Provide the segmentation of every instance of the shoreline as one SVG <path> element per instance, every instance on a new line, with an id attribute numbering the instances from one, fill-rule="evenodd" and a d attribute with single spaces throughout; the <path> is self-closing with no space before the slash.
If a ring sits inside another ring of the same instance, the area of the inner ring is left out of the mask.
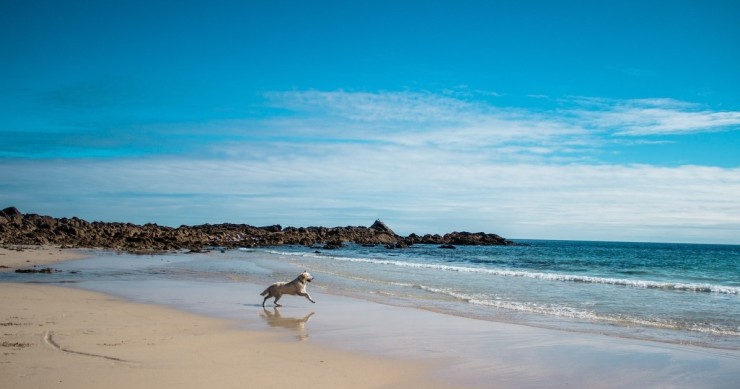
<path id="1" fill-rule="evenodd" d="M 70 388 L 102 387 L 128 389 L 132 387 L 166 387 L 199 388 L 215 385 L 221 388 L 262 387 L 300 383 L 305 388 L 373 388 L 406 386 L 451 389 L 460 386 L 428 378 L 434 366 L 418 362 L 376 357 L 317 344 L 288 341 L 284 334 L 244 328 L 239 321 L 194 313 L 160 304 L 148 304 L 67 284 L 59 285 L 0 282 L 0 294 L 4 301 L 0 308 L 0 374 L 9 386 L 19 388 L 63 387 Z M 44 245 L 0 248 L 0 271 L 43 267 L 92 257 L 94 252 Z M 274 327 L 291 328 L 295 322 L 290 318 L 271 317 Z"/>
<path id="2" fill-rule="evenodd" d="M 458 386 L 428 378 L 433 367 L 422 363 L 369 356 L 359 353 L 340 350 L 311 342 L 288 342 L 279 334 L 240 328 L 234 321 L 198 315 L 163 306 L 131 302 L 109 295 L 75 288 L 34 284 L 0 283 L 0 293 L 6 300 L 0 308 L 0 324 L 3 328 L 0 361 L 0 373 L 8 387 L 23 388 L 60 387 L 69 388 L 102 387 L 127 389 L 133 387 L 167 387 L 200 388 L 214 385 L 221 388 L 267 387 L 299 384 L 307 388 L 338 388 L 424 387 L 444 389 Z"/>

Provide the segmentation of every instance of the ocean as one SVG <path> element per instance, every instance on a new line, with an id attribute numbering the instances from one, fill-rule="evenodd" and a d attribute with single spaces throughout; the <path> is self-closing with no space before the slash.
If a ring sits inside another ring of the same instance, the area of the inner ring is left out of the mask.
<path id="1" fill-rule="evenodd" d="M 215 251 L 208 255 L 196 254 L 133 255 L 93 251 L 94 258 L 57 264 L 60 273 L 46 274 L 0 273 L 0 281 L 77 283 L 81 286 L 115 294 L 136 294 L 136 289 L 120 288 L 128 280 L 184 280 L 223 283 L 248 282 L 265 286 L 276 280 L 290 280 L 306 269 L 316 278 L 308 289 L 391 305 L 415 308 L 476 319 L 519 324 L 528 326 L 721 349 L 740 350 L 740 246 L 687 244 L 517 240 L 515 246 L 459 246 L 454 249 L 443 249 L 433 245 L 417 245 L 404 249 L 388 249 L 382 246 L 366 247 L 349 243 L 337 250 L 292 246 Z M 160 301 L 151 292 L 146 301 L 172 303 L 176 300 Z M 245 296 L 260 305 L 262 297 Z"/>
<path id="2" fill-rule="evenodd" d="M 416 245 L 408 249 L 389 250 L 381 246 L 371 247 L 349 245 L 337 250 L 325 251 L 302 247 L 282 247 L 253 251 L 307 269 L 330 291 L 390 304 L 414 307 L 473 318 L 574 331 L 594 332 L 617 336 L 702 346 L 735 349 L 740 349 L 740 246 L 726 245 L 517 240 L 518 246 L 459 246 L 454 249 L 442 249 L 432 245 Z"/>

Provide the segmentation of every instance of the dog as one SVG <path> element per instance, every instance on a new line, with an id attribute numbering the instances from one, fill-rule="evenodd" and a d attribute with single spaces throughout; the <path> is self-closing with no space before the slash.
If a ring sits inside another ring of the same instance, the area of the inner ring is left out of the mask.
<path id="1" fill-rule="evenodd" d="M 266 302 L 269 298 L 274 297 L 274 304 L 277 308 L 281 306 L 278 302 L 282 295 L 294 295 L 303 296 L 313 303 L 315 302 L 308 293 L 306 289 L 307 283 L 312 281 L 314 279 L 306 270 L 297 277 L 297 278 L 290 282 L 278 282 L 271 285 L 264 290 L 260 295 L 265 297 L 262 304 L 263 308 Z"/>

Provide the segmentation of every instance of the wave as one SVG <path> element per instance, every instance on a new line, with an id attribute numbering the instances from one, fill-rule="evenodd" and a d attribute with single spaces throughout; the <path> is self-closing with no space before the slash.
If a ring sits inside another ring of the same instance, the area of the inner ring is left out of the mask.
<path id="1" fill-rule="evenodd" d="M 412 287 L 437 294 L 446 295 L 471 304 L 490 307 L 518 312 L 560 317 L 570 319 L 585 320 L 595 322 L 610 323 L 624 326 L 635 325 L 647 327 L 667 329 L 679 329 L 715 335 L 734 336 L 740 336 L 740 331 L 711 324 L 689 323 L 682 323 L 674 321 L 656 318 L 643 318 L 624 315 L 607 315 L 557 304 L 530 303 L 499 299 L 493 299 L 489 296 L 465 294 L 451 289 L 442 289 L 417 284 Z"/>
<path id="2" fill-rule="evenodd" d="M 362 263 L 422 269 L 428 269 L 453 272 L 490 274 L 495 276 L 528 278 L 562 282 L 587 283 L 612 285 L 648 289 L 657 289 L 666 290 L 735 295 L 740 295 L 740 287 L 701 283 L 687 283 L 632 279 L 626 279 L 567 274 L 509 270 L 459 266 L 380 259 L 319 255 L 312 253 L 305 253 L 285 252 L 270 250 L 265 250 L 266 253 L 287 256 L 297 256 L 319 258 L 330 258 L 335 260 Z"/>
<path id="3" fill-rule="evenodd" d="M 738 295 L 740 291 L 737 287 L 703 284 L 675 283 L 550 273 L 507 270 L 454 265 L 404 261 L 394 259 L 338 256 L 329 254 L 280 251 L 262 251 L 267 253 L 289 257 L 299 257 L 321 262 L 322 271 L 343 279 L 347 279 L 362 283 L 364 288 L 369 284 L 376 284 L 376 287 L 367 288 L 372 294 L 381 295 L 385 298 L 412 299 L 415 305 L 431 304 L 436 310 L 446 306 L 454 313 L 468 314 L 481 310 L 477 306 L 494 308 L 488 314 L 503 314 L 502 318 L 507 316 L 506 311 L 516 315 L 538 315 L 626 328 L 637 326 L 656 329 L 677 330 L 716 336 L 740 337 L 740 328 L 733 324 L 704 321 L 696 321 L 688 317 L 683 320 L 680 315 L 674 318 L 652 316 L 649 311 L 633 312 L 605 312 L 592 310 L 590 306 L 574 305 L 562 302 L 527 301 L 498 297 L 490 293 L 478 293 L 459 289 L 454 286 L 430 286 L 422 281 L 378 279 L 372 276 L 373 272 L 359 273 L 354 269 L 333 265 L 332 261 L 441 271 L 489 274 L 502 277 L 524 277 L 556 282 L 573 282 L 607 284 L 628 287 Z M 530 320 L 525 316 L 513 316 L 514 322 Z M 460 307 L 466 305 L 472 307 L 459 312 Z M 456 305 L 444 305 L 448 302 Z M 452 308 L 460 304 L 459 308 Z M 472 313 L 474 317 L 479 313 Z"/>

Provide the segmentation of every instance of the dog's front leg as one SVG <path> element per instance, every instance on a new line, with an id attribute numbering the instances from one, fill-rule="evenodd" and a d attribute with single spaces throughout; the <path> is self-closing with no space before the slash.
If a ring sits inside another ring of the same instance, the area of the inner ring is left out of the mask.
<path id="1" fill-rule="evenodd" d="M 299 293 L 300 296 L 304 296 L 305 297 L 310 301 L 313 303 L 315 303 L 315 302 L 310 296 L 307 292 L 303 293 Z"/>

